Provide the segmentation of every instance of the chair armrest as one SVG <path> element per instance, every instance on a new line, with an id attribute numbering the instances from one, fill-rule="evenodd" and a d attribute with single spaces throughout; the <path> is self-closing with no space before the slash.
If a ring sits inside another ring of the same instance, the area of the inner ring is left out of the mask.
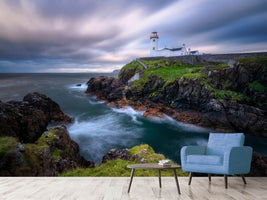
<path id="1" fill-rule="evenodd" d="M 240 147 L 233 147 L 224 153 L 224 165 L 229 174 L 245 174 L 249 173 L 251 164 L 252 157 L 252 153 L 253 149 L 251 147 L 247 146 L 242 146 Z"/>
<path id="2" fill-rule="evenodd" d="M 186 162 L 186 159 L 187 155 L 197 154 L 200 155 L 204 155 L 206 151 L 206 146 L 184 146 L 183 148 L 182 146 L 181 153 L 181 162 L 182 164 Z"/>

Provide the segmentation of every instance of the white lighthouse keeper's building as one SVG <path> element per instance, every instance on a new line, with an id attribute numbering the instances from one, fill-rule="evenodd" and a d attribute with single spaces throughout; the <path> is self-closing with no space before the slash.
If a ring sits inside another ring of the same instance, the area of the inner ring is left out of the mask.
<path id="1" fill-rule="evenodd" d="M 168 48 L 158 49 L 158 43 L 159 37 L 157 33 L 158 32 L 152 32 L 150 36 L 150 56 L 152 57 L 163 56 L 167 57 L 174 56 L 191 55 L 197 55 L 199 54 L 198 51 L 190 51 L 190 49 L 187 49 L 184 43 L 182 46 L 183 47 L 173 48 Z"/>

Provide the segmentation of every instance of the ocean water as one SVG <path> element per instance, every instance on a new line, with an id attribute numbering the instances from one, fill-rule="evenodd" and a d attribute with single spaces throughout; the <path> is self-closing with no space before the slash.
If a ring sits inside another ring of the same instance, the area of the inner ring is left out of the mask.
<path id="1" fill-rule="evenodd" d="M 104 154 L 113 148 L 130 148 L 136 145 L 145 144 L 149 144 L 158 153 L 162 153 L 168 158 L 180 164 L 180 149 L 186 145 L 205 145 L 208 139 L 208 135 L 212 130 L 205 129 L 197 126 L 180 123 L 168 117 L 164 119 L 153 120 L 142 117 L 142 112 L 136 112 L 130 107 L 123 110 L 107 107 L 106 103 L 98 101 L 95 96 L 85 94 L 86 86 L 86 82 L 92 77 L 101 75 L 112 76 L 112 74 L 101 74 L 93 73 L 71 74 L 0 74 L 0 100 L 5 102 L 11 100 L 21 100 L 29 92 L 37 92 L 45 94 L 58 103 L 63 111 L 74 119 L 74 123 L 68 126 L 68 128 L 71 138 L 79 144 L 80 148 L 80 153 L 88 160 L 94 161 L 97 164 L 101 163 Z M 255 151 L 267 155 L 267 139 L 253 136 L 246 136 L 245 144 L 253 147 Z M 81 83 L 81 88 L 75 85 Z"/>

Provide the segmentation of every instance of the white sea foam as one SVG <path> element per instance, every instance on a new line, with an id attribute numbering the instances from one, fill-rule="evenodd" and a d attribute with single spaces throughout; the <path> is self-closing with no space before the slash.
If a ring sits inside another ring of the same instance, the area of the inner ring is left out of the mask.
<path id="1" fill-rule="evenodd" d="M 140 125 L 144 124 L 142 122 L 137 119 L 140 118 L 144 115 L 142 114 L 146 111 L 137 111 L 132 108 L 133 107 L 128 106 L 120 109 L 114 108 L 110 108 L 115 112 L 125 114 L 131 117 L 133 122 Z"/>
<path id="2" fill-rule="evenodd" d="M 132 108 L 133 107 L 127 106 L 125 107 L 120 109 L 114 108 L 112 108 L 113 111 L 119 113 L 125 113 L 125 114 L 133 116 L 132 115 L 138 116 L 136 115 L 143 116 L 143 113 L 146 111 L 137 111 Z"/>
<path id="3" fill-rule="evenodd" d="M 103 104 L 107 102 L 103 101 L 99 101 L 94 99 L 95 100 L 89 100 L 91 99 L 88 100 L 90 104 L 94 105 L 99 104 Z"/>
<path id="4" fill-rule="evenodd" d="M 87 120 L 81 121 L 76 120 L 73 125 L 70 126 L 68 130 L 69 130 L 71 138 L 77 142 L 80 146 L 81 154 L 85 156 L 89 160 L 93 160 L 97 163 L 101 162 L 103 155 L 111 149 L 119 145 L 122 146 L 133 146 L 141 136 L 142 128 L 137 128 L 133 129 L 122 122 L 122 118 L 113 113 L 114 114 L 111 113 L 104 115 L 99 116 L 101 117 L 91 118 Z"/>
<path id="5" fill-rule="evenodd" d="M 91 136 L 105 136 L 110 135 L 115 136 L 121 134 L 127 134 L 132 135 L 134 136 L 137 131 L 133 131 L 133 130 L 123 123 L 122 118 L 124 117 L 118 117 L 111 113 L 109 113 L 104 115 L 98 116 L 100 117 L 91 118 L 87 120 L 80 121 L 76 120 L 75 121 L 73 125 L 69 127 L 70 132 L 74 133 L 72 134 L 77 134 L 89 132 Z"/>
<path id="6" fill-rule="evenodd" d="M 200 132 L 206 133 L 210 130 L 196 125 L 183 123 L 178 121 L 177 121 L 169 116 L 164 114 L 165 118 L 161 118 L 151 119 L 159 123 L 168 123 L 172 125 L 177 128 L 188 131 L 198 132 L 202 133 Z"/>
<path id="7" fill-rule="evenodd" d="M 85 91 L 87 88 L 87 84 L 86 83 L 82 83 L 81 86 L 77 86 L 77 84 L 73 84 L 68 86 L 68 88 L 77 90 L 81 90 Z"/>

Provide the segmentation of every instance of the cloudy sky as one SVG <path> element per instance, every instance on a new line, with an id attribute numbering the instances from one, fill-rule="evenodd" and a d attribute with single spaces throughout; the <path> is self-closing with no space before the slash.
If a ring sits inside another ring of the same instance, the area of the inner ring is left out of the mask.
<path id="1" fill-rule="evenodd" d="M 107 72 L 120 68 L 126 63 L 137 57 L 149 56 L 149 36 L 152 31 L 157 31 L 160 38 L 159 47 L 179 47 L 183 43 L 195 50 L 205 53 L 250 52 L 267 50 L 267 0 L 133 0 L 77 0 L 73 1 L 57 0 L 0 0 L 0 72 L 103 72 Z"/>

